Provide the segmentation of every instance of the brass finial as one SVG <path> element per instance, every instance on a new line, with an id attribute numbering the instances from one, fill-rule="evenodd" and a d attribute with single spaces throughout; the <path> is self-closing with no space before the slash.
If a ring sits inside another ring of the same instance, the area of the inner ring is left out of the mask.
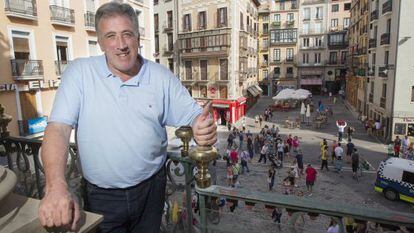
<path id="1" fill-rule="evenodd" d="M 191 140 L 193 136 L 192 129 L 190 126 L 181 126 L 180 128 L 175 131 L 175 135 L 179 138 L 180 138 L 183 144 L 181 152 L 182 156 L 184 157 L 188 156 L 189 148 L 189 143 Z"/>
<path id="2" fill-rule="evenodd" d="M 9 131 L 7 129 L 8 124 L 12 121 L 12 117 L 9 115 L 4 113 L 5 108 L 0 104 L 0 137 L 3 138 L 8 137 L 9 135 Z"/>
<path id="3" fill-rule="evenodd" d="M 198 172 L 195 177 L 196 179 L 197 186 L 200 188 L 207 188 L 212 185 L 211 184 L 211 176 L 208 171 L 208 166 L 210 162 L 217 158 L 217 150 L 211 146 L 197 146 L 196 148 L 191 150 L 190 153 L 190 159 L 194 160 L 197 164 Z"/>

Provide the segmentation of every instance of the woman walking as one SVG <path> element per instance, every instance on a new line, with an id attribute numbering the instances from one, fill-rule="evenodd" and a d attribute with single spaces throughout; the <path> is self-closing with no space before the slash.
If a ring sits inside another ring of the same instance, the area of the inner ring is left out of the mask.
<path id="1" fill-rule="evenodd" d="M 321 152 L 321 160 L 322 162 L 321 169 L 319 170 L 323 171 L 324 166 L 328 172 L 329 170 L 328 165 L 328 161 L 327 157 L 328 153 L 328 146 L 324 146 L 322 151 Z"/>

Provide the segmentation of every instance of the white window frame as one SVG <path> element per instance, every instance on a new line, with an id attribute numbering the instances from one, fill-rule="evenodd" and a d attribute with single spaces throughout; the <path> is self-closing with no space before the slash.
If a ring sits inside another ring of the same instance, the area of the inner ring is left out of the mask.
<path id="1" fill-rule="evenodd" d="M 54 53 L 54 61 L 57 61 L 57 42 L 56 37 L 60 36 L 61 37 L 65 37 L 69 39 L 67 39 L 68 49 L 67 55 L 68 57 L 68 61 L 72 61 L 74 59 L 73 56 L 73 47 L 72 38 L 70 34 L 53 33 L 53 37 Z"/>
<path id="2" fill-rule="evenodd" d="M 21 27 L 17 27 L 13 26 L 14 27 L 8 27 L 8 31 L 10 50 L 10 58 L 13 59 L 15 58 L 14 54 L 13 37 L 13 31 L 19 31 L 24 33 L 28 33 L 28 35 L 27 36 L 23 35 L 17 35 L 14 37 L 19 38 L 23 38 L 28 39 L 29 45 L 29 52 L 30 50 L 29 56 L 30 54 L 29 59 L 32 60 L 36 60 L 37 58 L 36 48 L 35 43 L 35 38 L 34 31 L 31 29 Z"/>

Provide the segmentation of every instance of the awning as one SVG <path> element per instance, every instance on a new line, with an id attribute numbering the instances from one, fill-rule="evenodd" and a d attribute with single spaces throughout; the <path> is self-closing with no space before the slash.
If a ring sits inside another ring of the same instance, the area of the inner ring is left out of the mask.
<path id="1" fill-rule="evenodd" d="M 309 78 L 307 79 L 301 79 L 300 84 L 303 85 L 322 85 L 322 79 L 316 78 Z"/>
<path id="2" fill-rule="evenodd" d="M 256 86 L 251 86 L 247 88 L 247 91 L 254 97 L 258 96 L 260 94 L 259 90 L 254 87 Z"/>

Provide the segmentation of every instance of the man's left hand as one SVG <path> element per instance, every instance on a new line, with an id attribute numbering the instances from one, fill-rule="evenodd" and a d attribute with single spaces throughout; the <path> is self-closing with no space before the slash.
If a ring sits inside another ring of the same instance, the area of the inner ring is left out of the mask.
<path id="1" fill-rule="evenodd" d="M 204 107 L 202 112 L 195 120 L 192 127 L 193 131 L 194 138 L 196 142 L 199 146 L 210 146 L 215 144 L 217 140 L 217 134 L 216 136 L 217 127 L 212 116 L 211 117 L 210 113 L 212 106 L 212 102 L 208 102 Z"/>

